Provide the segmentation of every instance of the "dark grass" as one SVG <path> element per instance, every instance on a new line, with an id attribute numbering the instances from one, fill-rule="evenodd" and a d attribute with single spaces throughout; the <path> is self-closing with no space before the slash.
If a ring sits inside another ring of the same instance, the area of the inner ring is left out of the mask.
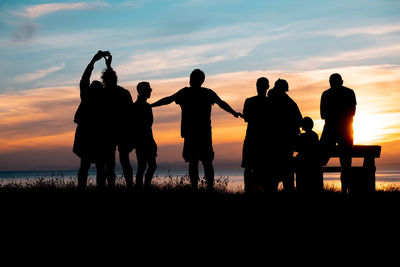
<path id="1" fill-rule="evenodd" d="M 199 190 L 195 192 L 191 188 L 187 176 L 173 177 L 169 176 L 161 179 L 155 178 L 152 186 L 149 190 L 136 190 L 130 191 L 125 188 L 122 176 L 117 179 L 117 185 L 115 189 L 97 190 L 93 180 L 89 182 L 88 188 L 84 191 L 77 190 L 75 178 L 66 179 L 48 178 L 35 179 L 23 181 L 12 180 L 0 183 L 0 198 L 5 209 L 16 210 L 15 207 L 37 211 L 49 209 L 56 213 L 67 208 L 77 212 L 88 211 L 101 211 L 106 209 L 126 211 L 127 215 L 150 210 L 156 210 L 161 213 L 168 212 L 178 212 L 182 214 L 195 214 L 200 210 L 206 210 L 218 216 L 225 212 L 239 215 L 253 212 L 265 215 L 264 212 L 290 210 L 294 213 L 305 211 L 327 213 L 329 208 L 338 211 L 346 211 L 378 208 L 382 210 L 391 208 L 400 210 L 400 187 L 390 186 L 372 193 L 362 193 L 350 195 L 343 194 L 336 188 L 326 188 L 318 194 L 310 194 L 295 192 L 289 193 L 281 191 L 272 195 L 262 194 L 246 194 L 228 189 L 229 177 L 220 177 L 216 179 L 215 190 L 211 192 L 207 191 L 204 179 L 200 180 Z"/>
<path id="2" fill-rule="evenodd" d="M 334 188 L 328 188 L 319 194 L 307 194 L 279 192 L 273 195 L 257 194 L 246 194 L 228 190 L 226 177 L 217 178 L 216 191 L 210 192 L 201 187 L 197 192 L 193 192 L 188 183 L 187 177 L 169 177 L 155 180 L 155 186 L 147 191 L 127 191 L 121 178 L 115 190 L 98 191 L 92 182 L 86 191 L 77 191 L 75 179 L 41 179 L 23 183 L 15 181 L 0 184 L 0 198 L 1 208 L 0 227 L 2 242 L 9 248 L 17 248 L 21 255 L 27 255 L 27 251 L 36 250 L 35 255 L 49 256 L 49 250 L 63 260 L 79 255 L 94 258 L 87 252 L 95 248 L 106 256 L 116 259 L 128 258 L 131 263 L 139 252 L 133 250 L 121 252 L 130 245 L 137 245 L 157 258 L 164 252 L 169 251 L 162 259 L 178 258 L 182 259 L 187 255 L 191 255 L 196 259 L 214 255 L 232 260 L 241 255 L 246 249 L 250 249 L 252 257 L 259 260 L 268 251 L 292 252 L 304 249 L 312 256 L 318 248 L 324 250 L 330 247 L 332 258 L 336 254 L 335 250 L 352 251 L 361 245 L 385 245 L 389 238 L 394 240 L 400 224 L 397 216 L 400 211 L 400 191 L 395 187 L 373 193 L 354 195 L 344 195 Z M 280 261 L 286 261 L 284 256 Z"/>
<path id="3" fill-rule="evenodd" d="M 332 232 L 344 227 L 345 231 L 360 229 L 364 227 L 381 230 L 393 224 L 400 224 L 397 218 L 400 212 L 400 190 L 393 186 L 371 193 L 345 195 L 335 188 L 328 188 L 317 194 L 308 194 L 296 192 L 289 193 L 281 191 L 271 195 L 261 194 L 247 194 L 228 190 L 228 178 L 222 176 L 216 180 L 215 190 L 211 192 L 206 190 L 204 181 L 200 183 L 200 188 L 195 193 L 191 188 L 186 176 L 155 179 L 153 188 L 145 191 L 128 191 L 124 186 L 123 180 L 119 177 L 116 189 L 99 191 L 92 182 L 84 192 L 76 189 L 76 179 L 37 179 L 26 182 L 13 181 L 0 184 L 1 223 L 13 228 L 17 225 L 30 228 L 34 225 L 46 233 L 50 228 L 57 232 L 61 229 L 88 232 L 99 227 L 107 232 L 113 230 L 143 233 L 136 228 L 150 229 L 164 233 L 198 233 L 206 229 L 223 233 L 243 233 L 256 231 L 276 233 L 297 232 L 302 228 L 314 232 L 317 228 Z"/>

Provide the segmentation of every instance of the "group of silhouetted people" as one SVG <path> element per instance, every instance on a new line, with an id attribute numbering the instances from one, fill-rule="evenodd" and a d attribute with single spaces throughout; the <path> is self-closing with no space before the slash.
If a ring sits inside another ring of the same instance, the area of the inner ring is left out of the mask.
<path id="1" fill-rule="evenodd" d="M 138 164 L 136 176 L 136 187 L 147 187 L 151 184 L 151 180 L 156 169 L 156 163 L 157 147 L 153 137 L 152 130 L 153 116 L 151 107 L 147 100 L 151 95 L 152 90 L 149 83 L 143 81 L 137 85 L 138 96 L 136 102 L 133 102 L 130 92 L 117 84 L 117 73 L 111 68 L 112 55 L 108 52 L 99 51 L 93 58 L 85 69 L 80 82 L 80 90 L 81 102 L 76 112 L 74 120 L 78 125 L 76 130 L 73 150 L 81 159 L 80 168 L 78 174 L 78 188 L 82 189 L 86 188 L 89 167 L 92 163 L 96 163 L 96 182 L 98 188 L 105 188 L 106 182 L 110 188 L 115 187 L 116 178 L 115 171 L 115 155 L 117 147 L 120 161 L 123 171 L 127 188 L 133 188 L 133 172 L 129 157 L 129 153 L 136 149 Z M 90 82 L 90 77 L 95 63 L 104 57 L 107 67 L 102 73 L 102 82 L 96 81 Z M 145 172 L 145 178 L 143 184 L 143 176 Z"/>
<path id="2" fill-rule="evenodd" d="M 115 187 L 115 155 L 117 148 L 127 188 L 133 189 L 133 172 L 129 157 L 130 152 L 135 149 L 138 163 L 135 186 L 140 189 L 149 187 L 156 169 L 157 146 L 152 133 L 153 116 L 152 107 L 167 105 L 174 102 L 181 107 L 181 135 L 184 140 L 182 156 L 189 165 L 189 176 L 193 190 L 198 188 L 199 174 L 199 161 L 203 165 L 207 188 L 211 190 L 214 186 L 214 170 L 213 165 L 214 153 L 212 143 L 211 111 L 214 104 L 236 117 L 243 117 L 248 124 L 243 145 L 242 164 L 244 171 L 245 192 L 276 192 L 281 181 L 285 191 L 317 192 L 323 190 L 322 166 L 327 164 L 331 153 L 337 142 L 340 152 L 342 191 L 348 191 L 351 165 L 351 154 L 353 143 L 353 118 L 355 113 L 356 101 L 354 91 L 344 86 L 340 75 L 336 73 L 331 75 L 329 80 L 331 87 L 322 94 L 321 103 L 321 118 L 326 121 L 320 140 L 313 130 L 313 120 L 309 117 L 303 117 L 297 105 L 287 94 L 289 86 L 286 80 L 278 79 L 273 88 L 269 90 L 269 80 L 264 77 L 259 78 L 256 83 L 257 95 L 246 99 L 243 109 L 243 114 L 235 111 L 212 90 L 202 86 L 206 76 L 202 70 L 196 68 L 190 75 L 190 86 L 180 90 L 151 104 L 147 102 L 151 95 L 152 90 L 149 82 L 140 82 L 137 86 L 138 99 L 134 103 L 129 91 L 117 85 L 117 76 L 111 65 L 112 57 L 109 52 L 99 51 L 93 58 L 84 71 L 80 83 L 81 102 L 76 112 L 74 120 L 77 125 L 73 150 L 81 159 L 78 175 L 78 188 L 82 189 L 86 187 L 89 169 L 92 163 L 96 164 L 96 182 L 98 188 L 105 188 L 106 182 L 110 188 Z M 96 61 L 105 58 L 106 67 L 101 76 L 103 82 L 89 80 Z M 296 173 L 296 187 L 294 180 Z"/>

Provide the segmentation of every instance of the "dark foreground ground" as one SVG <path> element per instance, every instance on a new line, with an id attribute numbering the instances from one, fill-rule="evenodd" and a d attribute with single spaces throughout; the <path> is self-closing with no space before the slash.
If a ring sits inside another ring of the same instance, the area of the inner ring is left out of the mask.
<path id="1" fill-rule="evenodd" d="M 0 250 L 3 256 L 8 254 L 10 249 L 25 258 L 30 251 L 35 251 L 34 256 L 40 260 L 47 259 L 49 254 L 58 256 L 58 261 L 82 256 L 91 261 L 110 257 L 119 260 L 127 258 L 132 262 L 139 255 L 145 253 L 150 254 L 149 262 L 159 258 L 163 255 L 162 261 L 176 257 L 182 260 L 186 256 L 190 255 L 192 259 L 184 265 L 194 265 L 193 259 L 198 260 L 212 256 L 222 257 L 224 261 L 245 257 L 246 264 L 252 260 L 268 262 L 273 259 L 285 262 L 294 257 L 295 262 L 299 263 L 299 258 L 292 253 L 301 251 L 307 262 L 316 261 L 316 253 L 324 256 L 323 264 L 331 261 L 330 257 L 355 255 L 356 250 L 364 260 L 378 253 L 378 249 L 384 249 L 386 253 L 382 259 L 391 259 L 390 249 L 398 249 L 400 222 L 398 218 L 400 210 L 400 191 L 379 191 L 374 193 L 349 196 L 331 189 L 315 195 L 282 192 L 272 195 L 249 195 L 218 190 L 214 192 L 199 191 L 193 192 L 187 188 L 158 188 L 146 192 L 128 191 L 121 187 L 100 192 L 92 188 L 80 193 L 72 186 L 59 187 L 44 184 L 27 188 L 18 186 L 0 187 L 1 219 L 0 226 L 2 243 L 8 250 Z M 12 261 L 19 262 L 18 255 Z"/>
<path id="2" fill-rule="evenodd" d="M 62 225 L 66 222 L 71 222 L 74 226 L 84 221 L 94 223 L 111 221 L 125 223 L 130 222 L 140 222 L 154 224 L 161 228 L 175 223 L 188 225 L 192 222 L 214 223 L 219 222 L 233 225 L 241 221 L 267 225 L 269 223 L 287 223 L 295 227 L 303 222 L 316 223 L 321 219 L 320 225 L 335 221 L 339 223 L 353 219 L 368 224 L 373 221 L 391 221 L 400 211 L 400 190 L 379 191 L 372 193 L 345 195 L 336 190 L 326 190 L 318 194 L 302 194 L 298 192 L 289 193 L 279 192 L 272 195 L 235 193 L 222 189 L 210 192 L 201 189 L 194 193 L 188 186 L 157 188 L 147 191 L 127 191 L 122 185 L 113 190 L 98 191 L 93 186 L 84 191 L 78 191 L 73 185 L 61 186 L 50 184 L 39 184 L 28 187 L 18 186 L 0 187 L 0 200 L 2 207 L 3 222 L 15 220 L 31 225 L 37 222 L 57 222 Z"/>

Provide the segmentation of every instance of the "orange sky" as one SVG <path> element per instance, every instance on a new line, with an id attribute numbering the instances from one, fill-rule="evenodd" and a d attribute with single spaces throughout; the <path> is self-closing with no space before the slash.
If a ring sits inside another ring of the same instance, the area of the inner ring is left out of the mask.
<path id="1" fill-rule="evenodd" d="M 229 73 L 214 75 L 206 73 L 206 80 L 204 86 L 211 88 L 237 111 L 241 111 L 245 99 L 256 94 L 255 84 L 258 77 L 265 76 L 270 80 L 271 86 L 278 77 L 289 81 L 289 95 L 296 101 L 303 115 L 313 117 L 315 124 L 315 131 L 320 135 L 323 124 L 319 116 L 319 104 L 321 93 L 329 87 L 328 80 L 330 73 L 341 72 L 345 85 L 355 90 L 358 104 L 355 120 L 355 144 L 378 144 L 383 146 L 381 159 L 377 161 L 378 165 L 399 164 L 400 144 L 400 76 L 400 70 L 397 66 L 385 65 L 376 66 L 348 67 L 337 69 L 327 69 L 294 73 L 277 70 Z M 79 159 L 71 153 L 75 126 L 72 119 L 79 102 L 79 87 L 70 87 L 46 88 L 26 90 L 15 93 L 11 92 L 0 95 L 0 155 L 1 163 L 0 170 L 38 168 L 38 160 L 35 155 L 44 155 L 46 151 L 58 150 L 57 155 L 45 157 L 47 165 L 59 168 L 73 168 L 78 166 Z M 212 115 L 213 139 L 216 156 L 216 161 L 238 163 L 241 157 L 241 148 L 245 133 L 246 125 L 243 120 L 237 119 L 215 106 Z M 174 104 L 154 109 L 154 135 L 159 148 L 158 162 L 169 162 L 182 161 L 181 156 L 182 139 L 180 137 L 180 107 Z M 166 80 L 149 80 L 153 89 L 153 94 L 149 102 L 153 102 L 164 96 L 170 95 L 188 84 L 188 77 Z M 136 98 L 135 87 L 137 80 L 120 84 L 129 89 L 134 99 Z M 20 158 L 22 162 L 15 162 L 15 158 Z M 24 151 L 32 152 L 22 156 Z M 39 154 L 32 153 L 37 150 Z M 133 154 L 131 158 L 135 161 Z"/>

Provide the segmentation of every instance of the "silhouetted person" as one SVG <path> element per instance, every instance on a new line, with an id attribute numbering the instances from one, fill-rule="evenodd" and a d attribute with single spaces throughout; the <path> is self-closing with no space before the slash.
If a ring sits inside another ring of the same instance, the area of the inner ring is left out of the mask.
<path id="1" fill-rule="evenodd" d="M 341 176 L 342 192 L 347 193 L 349 189 L 350 183 L 351 162 L 352 160 L 351 155 L 353 144 L 353 120 L 356 110 L 356 98 L 353 90 L 343 86 L 343 81 L 340 74 L 335 73 L 330 76 L 329 81 L 331 88 L 323 92 L 321 99 L 320 108 L 321 118 L 325 120 L 325 124 L 322 133 L 320 142 L 325 152 L 322 164 L 326 165 L 330 158 L 330 154 L 335 147 L 336 143 L 338 144 L 340 152 Z"/>
<path id="2" fill-rule="evenodd" d="M 272 177 L 272 190 L 276 191 L 280 181 L 282 181 L 284 190 L 287 191 L 294 191 L 294 185 L 293 155 L 295 148 L 295 143 L 300 132 L 300 128 L 302 121 L 302 115 L 297 105 L 286 93 L 289 89 L 287 81 L 279 78 L 275 83 L 275 87 L 268 92 L 269 104 L 269 125 L 271 129 L 268 136 L 269 155 L 268 165 L 270 170 L 268 171 Z"/>
<path id="3" fill-rule="evenodd" d="M 147 103 L 147 99 L 150 98 L 152 90 L 148 82 L 140 82 L 137 86 L 138 97 L 136 102 L 132 106 L 135 124 L 135 143 L 138 166 L 136 177 L 136 185 L 139 190 L 143 187 L 143 175 L 146 170 L 144 185 L 145 188 L 149 188 L 155 171 L 157 167 L 156 162 L 157 150 L 157 146 L 153 136 L 152 128 L 153 120 L 153 115 L 151 105 Z"/>
<path id="4" fill-rule="evenodd" d="M 267 78 L 262 77 L 257 80 L 256 86 L 257 90 L 257 95 L 246 99 L 243 108 L 243 117 L 247 125 L 246 136 L 243 144 L 242 159 L 242 163 L 241 165 L 244 169 L 244 178 L 245 192 L 253 192 L 258 191 L 263 182 L 261 181 L 265 173 L 265 153 L 266 155 L 265 146 L 265 139 L 267 135 L 267 126 L 266 116 L 268 112 L 268 100 L 266 94 L 269 87 L 269 82 Z"/>
<path id="5" fill-rule="evenodd" d="M 304 117 L 302 124 L 302 128 L 304 132 L 300 134 L 297 144 L 297 149 L 298 153 L 296 157 L 296 190 L 304 192 L 317 192 L 323 190 L 323 178 L 321 170 L 320 158 L 319 139 L 318 134 L 312 130 L 314 125 L 313 120 L 309 117 Z"/>
<path id="6" fill-rule="evenodd" d="M 212 145 L 211 116 L 211 112 L 213 104 L 217 104 L 224 110 L 237 117 L 242 115 L 235 111 L 212 90 L 207 88 L 201 87 L 205 79 L 205 74 L 199 69 L 195 69 L 190 76 L 190 87 L 186 87 L 180 90 L 176 93 L 170 96 L 163 98 L 152 104 L 153 107 L 169 104 L 173 102 L 181 106 L 181 135 L 184 139 L 184 146 L 182 155 L 186 162 L 189 162 L 189 174 L 193 189 L 197 189 L 199 177 L 198 164 L 200 160 L 204 167 L 204 171 L 208 189 L 212 189 L 214 184 L 214 171 L 212 163 L 214 157 L 214 153 Z"/>
<path id="7" fill-rule="evenodd" d="M 105 122 L 107 137 L 105 141 L 109 149 L 106 159 L 106 169 L 108 185 L 112 188 L 115 186 L 115 154 L 116 148 L 118 145 L 119 156 L 127 188 L 133 188 L 133 171 L 129 158 L 129 154 L 133 149 L 132 132 L 131 117 L 132 113 L 130 112 L 133 102 L 130 92 L 117 84 L 117 80 L 118 80 L 116 72 L 112 69 L 111 64 L 112 56 L 109 54 L 106 58 L 107 69 L 103 70 L 102 77 L 107 102 L 104 107 L 107 111 L 104 118 Z"/>
<path id="8" fill-rule="evenodd" d="M 100 111 L 101 107 L 101 96 L 103 93 L 103 87 L 101 82 L 95 80 L 90 84 L 90 78 L 96 61 L 100 60 L 103 56 L 103 52 L 99 50 L 94 56 L 86 68 L 80 81 L 80 94 L 81 102 L 74 116 L 74 122 L 77 123 L 77 128 L 75 134 L 73 149 L 73 152 L 80 157 L 81 161 L 78 173 L 78 188 L 82 189 L 86 188 L 88 176 L 88 171 L 90 167 L 91 163 L 96 163 L 96 172 L 97 170 L 96 180 L 97 186 L 101 188 L 105 186 L 105 175 L 104 154 L 100 145 L 101 125 L 100 123 L 101 117 Z"/>

